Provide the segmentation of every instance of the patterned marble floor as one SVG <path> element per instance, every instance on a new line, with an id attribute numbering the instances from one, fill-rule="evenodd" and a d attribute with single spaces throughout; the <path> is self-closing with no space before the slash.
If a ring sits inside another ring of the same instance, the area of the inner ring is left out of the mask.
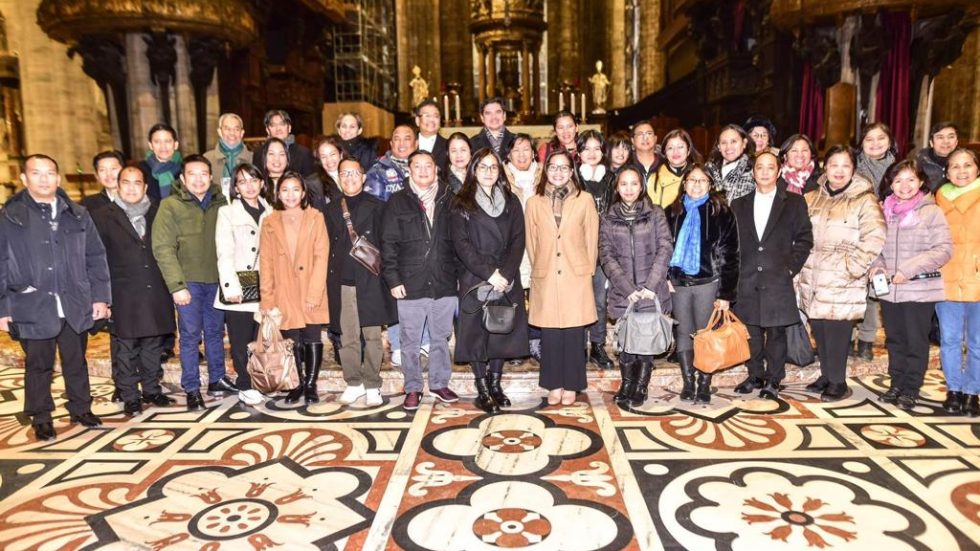
<path id="1" fill-rule="evenodd" d="M 93 377 L 94 409 L 106 422 L 99 430 L 69 425 L 58 395 L 57 441 L 38 444 L 18 418 L 23 392 L 22 363 L 5 354 L 0 371 L 0 549 L 151 549 L 155 550 L 382 549 L 477 551 L 510 548 L 541 550 L 688 549 L 798 550 L 807 549 L 967 550 L 980 548 L 980 422 L 943 416 L 937 405 L 944 393 L 941 372 L 930 370 L 920 407 L 909 413 L 876 402 L 888 379 L 877 375 L 851 380 L 851 394 L 839 403 L 823 404 L 792 384 L 778 402 L 745 399 L 721 387 L 708 407 L 684 404 L 670 390 L 655 391 L 645 406 L 625 412 L 613 404 L 610 393 L 592 392 L 570 407 L 546 407 L 538 394 L 522 393 L 504 414 L 488 417 L 468 404 L 433 405 L 428 398 L 414 414 L 401 411 L 401 396 L 389 395 L 381 408 L 342 407 L 332 399 L 306 408 L 273 401 L 252 409 L 231 398 L 209 401 L 205 412 L 186 413 L 180 406 L 151 409 L 131 419 L 109 400 L 110 382 Z"/>

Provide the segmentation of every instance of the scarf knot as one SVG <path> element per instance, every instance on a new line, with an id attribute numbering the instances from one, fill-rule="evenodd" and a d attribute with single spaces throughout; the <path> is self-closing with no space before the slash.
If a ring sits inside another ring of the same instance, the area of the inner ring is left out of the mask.
<path id="1" fill-rule="evenodd" d="M 689 276 L 695 276 L 700 272 L 701 252 L 701 244 L 702 240 L 701 231 L 701 217 L 699 208 L 709 200 L 711 194 L 706 194 L 698 199 L 691 199 L 686 193 L 683 198 L 683 203 L 686 215 L 676 240 L 675 247 L 670 262 L 670 266 L 680 268 L 683 273 Z"/>
<path id="2" fill-rule="evenodd" d="M 157 180 L 161 193 L 161 198 L 168 196 L 171 188 L 181 168 L 182 157 L 179 151 L 175 151 L 173 157 L 167 161 L 161 161 L 151 152 L 147 153 L 146 161 L 150 168 L 152 176 Z"/>

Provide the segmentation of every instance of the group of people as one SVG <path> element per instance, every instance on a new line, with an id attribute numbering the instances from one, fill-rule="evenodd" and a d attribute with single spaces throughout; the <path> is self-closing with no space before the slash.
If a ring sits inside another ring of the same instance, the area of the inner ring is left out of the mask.
<path id="1" fill-rule="evenodd" d="M 676 359 L 682 375 L 680 400 L 710 403 L 713 377 L 695 368 L 692 334 L 707 324 L 714 310 L 733 310 L 750 331 L 748 374 L 734 392 L 777 399 L 787 360 L 787 329 L 806 320 L 816 342 L 822 375 L 806 388 L 828 402 L 845 397 L 847 356 L 868 353 L 882 313 L 892 386 L 880 399 L 914 408 L 927 366 L 931 319 L 937 313 L 948 393 L 943 406 L 950 414 L 980 415 L 980 277 L 975 260 L 980 248 L 980 185 L 976 153 L 957 147 L 955 125 L 942 122 L 917 158 L 897 161 L 890 130 L 880 122 L 865 127 L 858 152 L 845 145 L 831 146 L 819 161 L 811 139 L 796 133 L 776 148 L 776 129 L 763 117 L 724 127 L 705 162 L 684 129 L 670 130 L 661 141 L 646 120 L 611 136 L 579 128 L 571 112 L 554 116 L 554 138 L 541 144 L 507 129 L 503 99 L 490 97 L 479 106 L 484 128 L 474 136 L 439 134 L 441 114 L 432 100 L 417 105 L 415 123 L 395 126 L 388 151 L 379 158 L 358 114 L 345 112 L 337 121 L 337 135 L 318 137 L 311 150 L 296 142 L 288 113 L 275 109 L 264 118 L 268 138 L 254 152 L 245 147 L 243 120 L 233 113 L 220 116 L 215 149 L 181 158 L 176 131 L 163 123 L 149 129 L 147 159 L 129 165 L 117 151 L 98 154 L 93 167 L 103 190 L 77 205 L 64 194 L 56 161 L 40 153 L 26 158 L 21 177 L 25 188 L 8 201 L 0 217 L 0 327 L 21 341 L 26 354 L 25 408 L 39 440 L 54 438 L 50 389 L 55 349 L 60 351 L 72 422 L 95 427 L 84 357 L 87 333 L 110 323 L 113 380 L 126 413 L 139 414 L 143 404 L 173 405 L 160 388 L 161 365 L 178 334 L 182 385 L 189 411 L 205 407 L 201 389 L 214 396 L 233 395 L 252 406 L 267 398 L 250 385 L 247 346 L 257 338 L 260 317 L 272 315 L 293 347 L 300 385 L 285 396 L 286 403 L 316 402 L 326 333 L 345 376 L 342 404 L 382 405 L 380 373 L 386 328 L 392 363 L 404 373 L 405 410 L 418 409 L 424 392 L 444 403 L 460 399 L 450 387 L 453 362 L 471 364 L 477 391 L 475 406 L 491 414 L 511 404 L 500 382 L 507 361 L 531 356 L 538 360 L 547 403 L 570 405 L 587 386 L 586 363 L 613 368 L 606 346 L 608 321 L 657 308 L 675 318 Z M 617 356 L 622 382 L 614 400 L 624 408 L 643 405 L 657 357 L 623 352 Z M 505 331 L 485 320 L 488 305 L 504 306 L 511 313 Z M 226 375 L 223 343 L 226 330 L 236 381 Z M 885 279 L 888 287 L 869 291 L 870 279 Z M 422 373 L 421 357 L 428 356 L 428 385 Z M 200 372 L 202 340 L 207 376 Z M 381 258 L 365 260 L 365 246 Z"/>

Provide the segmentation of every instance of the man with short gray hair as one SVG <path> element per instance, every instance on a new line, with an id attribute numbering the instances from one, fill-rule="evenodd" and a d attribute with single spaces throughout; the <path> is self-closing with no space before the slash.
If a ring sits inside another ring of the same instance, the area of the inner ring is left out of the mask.
<path id="1" fill-rule="evenodd" d="M 220 186 L 225 197 L 230 198 L 233 187 L 232 182 L 235 168 L 241 164 L 252 163 L 253 155 L 243 142 L 244 134 L 244 126 L 241 117 L 234 113 L 225 113 L 219 116 L 217 133 L 219 138 L 214 148 L 203 155 L 212 163 L 212 183 Z"/>

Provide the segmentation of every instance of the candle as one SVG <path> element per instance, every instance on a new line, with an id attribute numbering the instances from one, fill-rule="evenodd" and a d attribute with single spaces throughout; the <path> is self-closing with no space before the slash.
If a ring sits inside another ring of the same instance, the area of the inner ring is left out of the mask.
<path id="1" fill-rule="evenodd" d="M 585 123 L 586 111 L 586 100 L 584 91 L 581 95 L 581 123 L 583 124 Z"/>
<path id="2" fill-rule="evenodd" d="M 570 110 L 572 115 L 574 115 L 576 110 L 575 99 L 575 94 L 573 91 L 570 95 Z"/>
<path id="3" fill-rule="evenodd" d="M 458 92 L 455 96 L 455 98 L 456 120 L 460 122 L 462 121 L 461 115 L 460 98 Z"/>
<path id="4" fill-rule="evenodd" d="M 560 112 L 560 111 L 564 110 L 564 97 L 563 92 L 559 91 L 559 107 L 558 111 Z"/>
<path id="5" fill-rule="evenodd" d="M 443 112 L 443 118 L 446 123 L 450 120 L 449 101 L 449 95 L 444 93 L 443 100 L 444 107 Z"/>

